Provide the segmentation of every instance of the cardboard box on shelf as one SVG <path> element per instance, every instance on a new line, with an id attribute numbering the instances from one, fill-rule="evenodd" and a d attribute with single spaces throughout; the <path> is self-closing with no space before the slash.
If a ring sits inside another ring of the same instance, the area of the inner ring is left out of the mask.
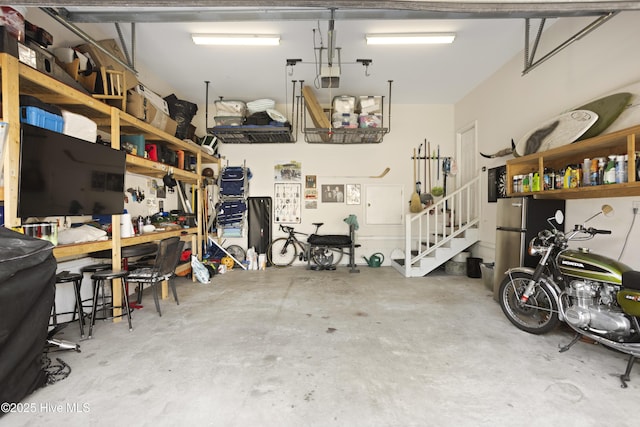
<path id="1" fill-rule="evenodd" d="M 135 74 L 131 71 L 127 69 L 108 55 L 92 44 L 87 43 L 76 46 L 76 49 L 80 52 L 90 57 L 91 59 L 98 68 L 102 66 L 115 70 L 125 71 L 125 79 L 128 89 L 138 85 L 138 80 Z M 115 39 L 105 39 L 97 42 L 98 44 L 123 62 L 127 62 L 124 55 Z"/>
<path id="2" fill-rule="evenodd" d="M 139 119 L 159 129 L 160 129 L 173 136 L 175 135 L 177 128 L 177 122 L 156 108 L 144 95 L 140 94 L 130 89 L 127 95 L 127 105 L 126 112 Z"/>
<path id="3" fill-rule="evenodd" d="M 169 108 L 167 102 L 161 97 L 154 92 L 147 88 L 141 84 L 139 84 L 134 87 L 136 92 L 143 95 L 153 104 L 155 108 L 170 116 Z"/>

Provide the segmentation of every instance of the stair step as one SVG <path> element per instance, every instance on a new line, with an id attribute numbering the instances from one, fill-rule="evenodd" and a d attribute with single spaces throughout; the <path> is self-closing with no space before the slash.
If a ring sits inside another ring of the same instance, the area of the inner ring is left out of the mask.
<path id="1" fill-rule="evenodd" d="M 439 268 L 442 269 L 446 262 L 450 260 L 456 255 L 465 250 L 478 240 L 477 235 L 477 229 L 469 228 L 465 233 L 448 240 L 443 246 L 438 246 L 407 268 L 404 259 L 393 259 L 392 264 L 398 271 L 407 277 L 422 277 Z M 416 249 L 411 252 L 411 258 L 415 257 L 419 254 Z M 425 241 L 422 245 L 426 245 Z"/>

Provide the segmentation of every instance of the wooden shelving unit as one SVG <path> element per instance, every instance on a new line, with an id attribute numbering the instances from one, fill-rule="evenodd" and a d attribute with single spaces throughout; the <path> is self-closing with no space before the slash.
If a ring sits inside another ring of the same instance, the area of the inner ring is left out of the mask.
<path id="1" fill-rule="evenodd" d="M 110 134 L 112 148 L 119 149 L 120 134 L 143 134 L 147 140 L 164 142 L 172 149 L 185 151 L 196 156 L 197 160 L 196 171 L 184 170 L 131 155 L 127 155 L 127 171 L 161 179 L 171 168 L 177 180 L 194 185 L 199 191 L 202 179 L 199 173 L 202 163 L 219 163 L 219 159 L 203 152 L 197 144 L 178 139 L 120 110 L 60 82 L 47 75 L 20 62 L 14 57 L 6 53 L 0 53 L 0 70 L 2 101 L 2 120 L 9 123 L 9 128 L 4 159 L 4 187 L 0 187 L 0 200 L 4 201 L 6 227 L 19 227 L 22 221 L 17 216 L 20 138 L 19 95 L 32 95 L 47 103 L 55 104 L 63 109 L 86 116 L 96 122 L 100 130 Z M 179 235 L 192 240 L 194 255 L 198 252 L 198 243 L 204 239 L 202 227 L 192 229 L 149 233 L 144 235 L 128 238 L 120 238 L 120 227 L 113 227 L 111 240 L 59 246 L 54 249 L 54 255 L 59 259 L 88 254 L 100 250 L 111 249 L 114 269 L 120 269 L 121 247 Z M 205 224 L 202 215 L 202 198 L 198 191 L 197 204 L 197 224 Z M 119 224 L 120 216 L 115 214 L 112 218 L 112 223 Z M 119 286 L 114 286 L 115 293 L 119 290 Z"/>
<path id="2" fill-rule="evenodd" d="M 636 178 L 636 152 L 640 147 L 636 145 L 640 137 L 640 124 L 629 128 L 560 147 L 550 150 L 512 159 L 506 162 L 507 184 L 507 196 L 523 196 L 530 195 L 536 198 L 559 199 L 573 199 L 635 196 L 640 195 L 640 183 Z M 545 168 L 557 170 L 573 164 L 581 164 L 585 158 L 606 157 L 610 155 L 628 155 L 628 181 L 624 183 L 581 187 L 565 189 L 544 190 L 524 193 L 513 193 L 513 176 L 537 172 L 542 178 Z"/>

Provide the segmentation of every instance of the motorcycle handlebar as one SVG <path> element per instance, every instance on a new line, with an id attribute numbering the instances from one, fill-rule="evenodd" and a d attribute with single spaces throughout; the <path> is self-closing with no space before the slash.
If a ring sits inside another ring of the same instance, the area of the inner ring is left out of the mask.
<path id="1" fill-rule="evenodd" d="M 598 234 L 611 234 L 611 230 L 605 230 L 590 228 L 589 229 L 588 227 L 587 232 L 593 235 Z"/>

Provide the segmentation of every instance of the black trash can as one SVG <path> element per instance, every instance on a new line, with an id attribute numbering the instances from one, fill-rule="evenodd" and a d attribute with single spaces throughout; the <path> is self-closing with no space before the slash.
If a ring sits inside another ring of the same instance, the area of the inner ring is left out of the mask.
<path id="1" fill-rule="evenodd" d="M 472 278 L 481 278 L 481 268 L 480 266 L 484 259 L 480 258 L 469 257 L 468 259 L 467 257 L 467 277 Z"/>
<path id="2" fill-rule="evenodd" d="M 19 402 L 38 388 L 46 385 L 47 375 L 41 358 L 46 345 L 50 316 L 55 298 L 55 278 L 57 263 L 52 253 L 53 246 L 51 242 L 27 236 L 0 226 L 0 401 L 4 404 Z M 0 421 L 6 412 L 0 411 Z"/>

